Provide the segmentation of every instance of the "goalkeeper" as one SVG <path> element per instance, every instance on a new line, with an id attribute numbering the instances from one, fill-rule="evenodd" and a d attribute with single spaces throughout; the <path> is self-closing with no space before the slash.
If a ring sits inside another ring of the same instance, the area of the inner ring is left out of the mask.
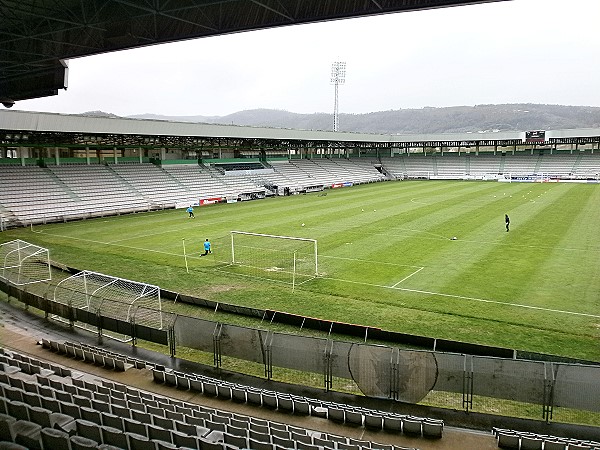
<path id="1" fill-rule="evenodd" d="M 201 256 L 205 256 L 210 253 L 212 253 L 211 248 L 211 244 L 208 238 L 207 238 L 204 243 L 204 254 L 199 255 Z"/>

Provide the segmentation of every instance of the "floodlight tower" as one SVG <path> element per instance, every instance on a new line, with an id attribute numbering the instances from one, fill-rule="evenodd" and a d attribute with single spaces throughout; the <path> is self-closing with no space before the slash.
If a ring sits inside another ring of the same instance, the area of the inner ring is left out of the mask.
<path id="1" fill-rule="evenodd" d="M 339 120 L 338 115 L 338 87 L 340 84 L 344 84 L 345 80 L 346 68 L 346 62 L 337 61 L 332 64 L 331 75 L 331 84 L 333 84 L 335 88 L 334 101 L 333 126 L 333 130 L 334 132 L 338 131 Z"/>

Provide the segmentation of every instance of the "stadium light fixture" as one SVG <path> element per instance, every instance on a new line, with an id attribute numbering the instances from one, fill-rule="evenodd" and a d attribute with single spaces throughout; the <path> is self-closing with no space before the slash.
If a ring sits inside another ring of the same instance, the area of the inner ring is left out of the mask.
<path id="1" fill-rule="evenodd" d="M 338 131 L 339 123 L 339 117 L 338 113 L 339 109 L 338 94 L 338 89 L 339 85 L 345 83 L 346 67 L 346 62 L 337 61 L 332 64 L 331 73 L 331 82 L 334 86 L 334 102 L 333 125 L 333 131 L 336 132 Z"/>

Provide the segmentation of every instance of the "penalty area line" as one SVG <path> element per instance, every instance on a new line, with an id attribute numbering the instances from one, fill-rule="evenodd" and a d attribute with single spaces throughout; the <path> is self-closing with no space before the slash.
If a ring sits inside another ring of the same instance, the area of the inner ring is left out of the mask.
<path id="1" fill-rule="evenodd" d="M 420 267 L 415 271 L 404 278 L 393 285 L 389 287 L 394 288 L 395 288 L 400 284 L 406 280 L 419 272 L 424 269 L 424 267 Z"/>
<path id="2" fill-rule="evenodd" d="M 427 295 L 479 302 L 499 305 L 504 306 L 510 306 L 516 308 L 528 309 L 554 313 L 594 318 L 600 318 L 600 315 L 548 308 L 505 302 L 458 295 L 454 294 L 449 294 L 422 290 L 388 286 L 351 280 L 347 280 L 328 277 L 320 277 L 323 279 L 367 286 L 384 288 Z"/>

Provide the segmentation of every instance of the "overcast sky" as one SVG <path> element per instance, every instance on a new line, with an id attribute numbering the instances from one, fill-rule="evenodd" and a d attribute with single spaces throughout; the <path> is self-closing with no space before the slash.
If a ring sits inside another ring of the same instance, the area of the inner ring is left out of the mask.
<path id="1" fill-rule="evenodd" d="M 346 61 L 347 69 L 345 84 L 339 87 L 339 113 L 363 113 L 395 109 L 507 103 L 535 103 L 600 106 L 600 0 L 514 0 L 504 2 L 391 14 L 219 36 L 69 60 L 69 88 L 52 97 L 18 102 L 13 109 L 67 113 L 77 113 L 99 110 L 123 116 L 148 113 L 176 116 L 196 115 L 219 116 L 247 109 L 269 108 L 301 113 L 333 112 L 334 88 L 329 81 L 333 61 Z"/>

